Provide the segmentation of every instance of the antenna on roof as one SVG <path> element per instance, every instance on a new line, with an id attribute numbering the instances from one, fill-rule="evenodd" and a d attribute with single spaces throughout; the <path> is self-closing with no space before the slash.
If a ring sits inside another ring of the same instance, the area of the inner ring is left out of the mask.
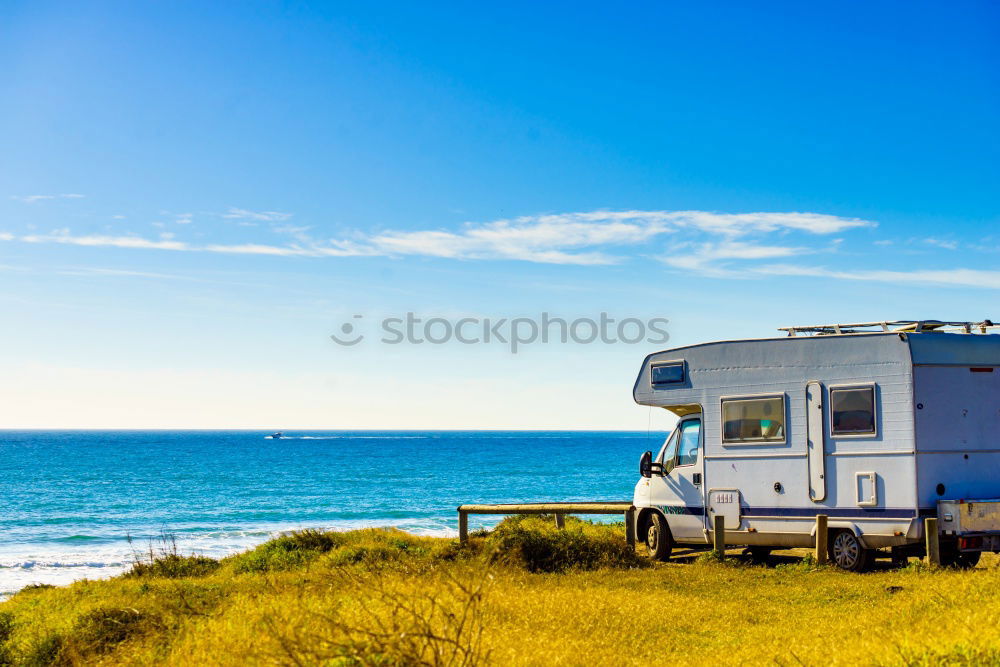
<path id="1" fill-rule="evenodd" d="M 904 320 L 873 322 L 813 325 L 807 326 L 779 327 L 778 331 L 785 331 L 790 336 L 796 336 L 800 334 L 809 336 L 891 332 L 926 333 L 933 332 L 972 333 L 978 332 L 985 335 L 988 329 L 999 327 L 988 319 L 978 322 L 959 322 L 932 320 Z"/>

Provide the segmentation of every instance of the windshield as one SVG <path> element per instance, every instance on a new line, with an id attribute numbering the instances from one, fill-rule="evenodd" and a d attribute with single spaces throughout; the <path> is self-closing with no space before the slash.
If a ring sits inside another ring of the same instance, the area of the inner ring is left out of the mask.
<path id="1" fill-rule="evenodd" d="M 697 461 L 700 442 L 700 430 L 701 422 L 700 418 L 690 418 L 681 422 L 668 437 L 656 458 L 656 462 L 663 464 L 664 474 L 676 466 L 694 465 Z"/>
<path id="2" fill-rule="evenodd" d="M 680 434 L 678 452 L 677 466 L 693 465 L 697 462 L 700 439 L 700 426 L 701 424 L 699 419 L 691 419 L 682 423 L 680 427 Z"/>
<path id="3" fill-rule="evenodd" d="M 675 429 L 666 440 L 657 457 L 655 462 L 662 463 L 670 463 L 676 455 L 677 450 L 678 430 Z"/>

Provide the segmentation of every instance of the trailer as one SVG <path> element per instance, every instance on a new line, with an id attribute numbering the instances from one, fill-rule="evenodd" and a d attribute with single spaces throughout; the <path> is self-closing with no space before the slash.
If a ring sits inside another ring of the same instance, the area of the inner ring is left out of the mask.
<path id="1" fill-rule="evenodd" d="M 992 322 L 950 322 L 910 320 L 781 328 L 783 337 L 712 342 L 657 352 L 645 358 L 632 393 L 637 404 L 670 410 L 680 420 L 659 451 L 643 453 L 634 497 L 636 534 L 654 558 L 666 560 L 675 544 L 714 544 L 716 517 L 722 517 L 724 545 L 745 546 L 753 557 L 763 558 L 774 548 L 812 547 L 817 543 L 816 515 L 826 515 L 829 559 L 844 570 L 865 571 L 879 555 L 899 560 L 924 554 L 924 518 L 937 518 L 941 563 L 972 568 L 983 550 L 1000 552 L 1000 339 Z"/>

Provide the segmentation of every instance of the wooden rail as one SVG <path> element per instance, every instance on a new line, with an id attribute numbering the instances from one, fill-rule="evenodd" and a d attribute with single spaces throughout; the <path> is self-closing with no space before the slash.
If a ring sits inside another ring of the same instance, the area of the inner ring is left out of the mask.
<path id="1" fill-rule="evenodd" d="M 556 525 L 560 528 L 564 528 L 565 514 L 599 515 L 622 514 L 625 520 L 626 538 L 629 545 L 635 545 L 635 506 L 629 502 L 549 502 L 546 503 L 496 504 L 466 504 L 458 507 L 459 531 L 460 541 L 465 542 L 468 538 L 468 515 L 473 514 L 503 515 L 522 514 L 555 514 Z"/>

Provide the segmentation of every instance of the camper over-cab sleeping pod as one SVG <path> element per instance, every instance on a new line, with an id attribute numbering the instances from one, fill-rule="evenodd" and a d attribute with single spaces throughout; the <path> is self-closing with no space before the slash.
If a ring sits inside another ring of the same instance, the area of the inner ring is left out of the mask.
<path id="1" fill-rule="evenodd" d="M 725 544 L 747 546 L 754 557 L 763 558 L 772 548 L 813 546 L 816 514 L 828 515 L 830 560 L 846 570 L 863 571 L 880 555 L 901 559 L 923 553 L 925 517 L 938 517 L 942 562 L 965 567 L 975 565 L 982 550 L 1000 551 L 1000 337 L 989 320 L 980 323 L 916 321 L 789 327 L 781 338 L 714 342 L 658 352 L 646 357 L 632 392 L 637 403 L 671 411 L 680 419 L 658 453 L 646 452 L 640 462 L 641 478 L 635 489 L 636 530 L 655 558 L 667 559 L 674 544 L 711 544 L 715 516 L 724 516 Z"/>

